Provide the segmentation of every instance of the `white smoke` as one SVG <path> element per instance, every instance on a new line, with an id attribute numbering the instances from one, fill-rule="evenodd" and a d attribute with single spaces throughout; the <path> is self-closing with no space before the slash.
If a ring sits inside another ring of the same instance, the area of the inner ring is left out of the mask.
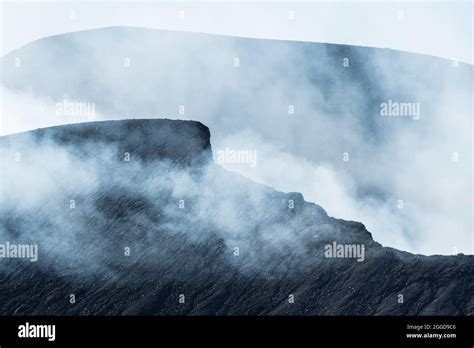
<path id="1" fill-rule="evenodd" d="M 27 83 L 35 85 L 45 76 L 57 76 L 57 84 L 46 85 L 39 95 L 4 87 L 1 92 L 7 96 L 2 104 L 3 134 L 46 126 L 86 121 L 82 118 L 67 120 L 53 115 L 55 104 L 64 99 L 96 103 L 97 119 L 168 117 L 198 120 L 210 127 L 214 151 L 227 148 L 258 150 L 258 163 L 255 168 L 223 164 L 228 169 L 280 190 L 302 192 L 307 200 L 316 202 L 334 216 L 363 222 L 376 240 L 385 245 L 417 253 L 432 254 L 472 253 L 472 85 L 472 67 L 461 64 L 442 74 L 452 62 L 427 58 L 422 56 L 374 51 L 366 56 L 352 57 L 346 75 L 341 75 L 342 61 L 328 51 L 313 57 L 310 46 L 296 48 L 290 43 L 266 42 L 266 46 L 245 41 L 207 36 L 178 36 L 174 33 L 134 32 L 134 28 L 111 28 L 71 39 L 76 49 L 88 54 L 88 61 L 73 60 L 78 75 L 72 79 L 54 64 L 45 64 L 37 76 L 27 75 Z M 396 101 L 421 103 L 421 120 L 380 117 L 378 113 L 379 94 Z M 95 82 L 94 88 L 83 89 L 86 75 Z M 130 57 L 130 66 L 124 69 L 123 58 Z M 239 57 L 240 68 L 233 67 L 234 57 Z M 6 56 L 1 63 L 10 64 L 11 56 Z M 294 105 L 295 114 L 288 114 L 289 105 Z M 179 105 L 185 106 L 185 114 L 179 114 Z M 349 161 L 343 161 L 344 152 L 349 153 Z M 369 67 L 373 70 L 363 74 L 359 71 Z M 103 50 L 104 41 L 113 48 Z M 337 81 L 330 76 L 343 76 Z M 41 50 L 34 55 L 41 57 Z"/>

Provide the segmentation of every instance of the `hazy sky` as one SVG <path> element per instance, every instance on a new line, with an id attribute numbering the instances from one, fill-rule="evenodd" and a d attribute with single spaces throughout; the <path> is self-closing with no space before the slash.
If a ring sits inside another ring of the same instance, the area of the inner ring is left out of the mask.
<path id="1" fill-rule="evenodd" d="M 236 3 L 219 1 L 199 2 L 142 1 L 138 2 L 116 1 L 7 1 L 2 2 L 2 36 L 0 54 L 3 55 L 33 40 L 61 33 L 107 26 L 123 25 L 220 34 L 258 38 L 271 38 L 347 44 L 388 48 L 427 54 L 473 63 L 472 36 L 472 25 L 473 7 L 470 1 L 448 1 L 388 2 L 370 1 L 318 2 L 247 1 Z"/>

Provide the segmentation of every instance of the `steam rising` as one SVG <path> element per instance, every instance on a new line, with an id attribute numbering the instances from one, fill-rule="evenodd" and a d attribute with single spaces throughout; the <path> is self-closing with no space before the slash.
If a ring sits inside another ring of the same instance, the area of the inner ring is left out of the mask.
<path id="1" fill-rule="evenodd" d="M 275 267 L 280 270 L 306 269 L 307 262 L 321 253 L 321 248 L 312 248 L 310 258 L 302 256 L 308 249 L 307 243 L 317 241 L 313 234 L 328 220 L 325 212 L 315 205 L 303 206 L 298 196 L 298 215 L 288 209 L 288 196 L 224 170 L 211 162 L 185 167 L 180 166 L 167 160 L 143 161 L 131 151 L 130 161 L 119 158 L 117 145 L 97 142 L 66 146 L 58 144 L 48 137 L 41 140 L 28 136 L 3 144 L 0 155 L 3 169 L 0 204 L 2 218 L 0 239 L 11 242 L 39 244 L 39 261 L 52 265 L 59 274 L 104 274 L 114 276 L 116 267 L 135 263 L 141 267 L 166 268 L 177 262 L 178 253 L 185 253 L 179 257 L 180 265 L 186 267 L 187 261 L 195 263 L 201 258 L 192 256 L 213 249 L 223 261 L 232 263 L 244 272 L 253 270 L 264 271 Z M 285 259 L 284 267 L 275 263 L 275 255 Z M 125 254 L 125 248 L 129 248 L 132 261 Z M 339 232 L 335 231 L 330 238 L 336 238 Z"/>
<path id="2" fill-rule="evenodd" d="M 461 64 L 453 68 L 450 61 L 413 54 L 353 47 L 279 41 L 242 39 L 129 28 L 111 28 L 65 35 L 37 42 L 2 58 L 3 134 L 56 124 L 89 121 L 87 117 L 66 118 L 55 115 L 55 106 L 65 99 L 95 103 L 96 119 L 171 117 L 201 121 L 211 129 L 214 152 L 224 148 L 257 150 L 258 158 L 257 166 L 222 164 L 226 168 L 279 190 L 301 192 L 307 200 L 320 204 L 330 215 L 363 222 L 377 241 L 385 245 L 413 252 L 451 254 L 455 251 L 472 254 L 472 66 Z M 46 144 L 28 154 L 30 160 L 15 167 L 9 161 L 7 178 L 2 177 L 2 212 L 17 206 L 21 209 L 44 209 L 45 199 L 49 210 L 62 209 L 70 197 L 56 194 L 66 188 L 73 196 L 78 181 L 90 183 L 81 192 L 93 191 L 101 177 L 94 159 L 75 161 L 65 151 Z M 380 104 L 389 100 L 420 103 L 420 120 L 380 117 Z M 235 235 L 246 232 L 246 218 L 234 215 L 233 206 L 222 203 L 220 211 L 212 216 L 212 222 Z M 144 180 L 172 180 L 173 198 L 197 191 L 194 180 L 181 172 L 170 176 Z M 283 232 L 272 235 L 271 244 L 284 248 L 287 235 Z M 222 184 L 219 188 L 223 202 L 237 193 Z M 216 206 L 204 200 L 198 207 L 208 217 Z M 252 209 L 258 206 L 258 193 L 247 192 Z M 13 61 L 16 56 L 22 57 L 23 68 L 14 70 Z M 42 167 L 54 169 L 54 180 L 42 172 Z M 130 165 L 127 178 L 141 171 Z M 121 179 L 118 175 L 110 184 L 121 186 Z M 349 153 L 349 161 L 342 160 L 344 152 Z M 343 58 L 349 58 L 349 66 L 343 66 Z M 57 239 L 53 232 L 43 238 Z M 154 194 L 152 183 L 146 194 Z M 233 63 L 237 56 L 240 63 L 238 68 Z M 290 105 L 294 106 L 294 115 L 288 112 Z M 233 245 L 230 234 L 225 240 Z M 127 57 L 131 65 L 123 66 Z"/>

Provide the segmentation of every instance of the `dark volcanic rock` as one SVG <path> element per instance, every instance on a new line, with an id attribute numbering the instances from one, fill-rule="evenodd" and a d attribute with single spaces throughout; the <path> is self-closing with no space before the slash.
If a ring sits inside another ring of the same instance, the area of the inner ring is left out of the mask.
<path id="1" fill-rule="evenodd" d="M 212 158 L 209 129 L 200 122 L 162 119 L 155 120 L 143 119 L 133 120 L 109 121 L 84 123 L 38 129 L 30 132 L 16 134 L 0 138 L 0 145 L 9 142 L 18 146 L 27 138 L 32 137 L 35 142 L 40 143 L 45 140 L 53 141 L 59 145 L 72 147 L 75 152 L 82 152 L 86 155 L 93 155 L 88 145 L 93 145 L 99 150 L 102 145 L 116 145 L 117 156 L 123 158 L 127 152 L 145 161 L 167 160 L 184 165 L 196 164 L 206 162 Z M 21 152 L 21 146 L 16 150 Z"/>
<path id="2" fill-rule="evenodd" d="M 0 258 L 0 306 L 2 314 L 43 315 L 144 315 L 262 315 L 377 315 L 465 315 L 474 313 L 474 256 L 420 256 L 384 247 L 375 242 L 362 223 L 331 218 L 320 206 L 305 201 L 300 193 L 282 193 L 226 171 L 212 163 L 209 130 L 198 122 L 161 120 L 129 120 L 80 124 L 43 129 L 1 138 L 2 168 L 1 243 L 38 243 L 38 262 L 31 262 L 26 259 Z M 366 247 L 363 259 L 325 257 L 325 247 L 334 243 Z M 131 161 L 124 161 L 123 152 L 131 153 Z M 69 303 L 70 293 L 76 296 L 76 304 Z M 15 161 L 14 153 L 22 153 L 21 161 Z M 180 295 L 184 295 L 185 302 L 180 304 Z"/>

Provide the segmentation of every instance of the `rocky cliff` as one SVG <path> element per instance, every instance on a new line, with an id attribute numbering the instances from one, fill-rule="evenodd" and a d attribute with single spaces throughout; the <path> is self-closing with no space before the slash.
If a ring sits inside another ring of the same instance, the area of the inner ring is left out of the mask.
<path id="1" fill-rule="evenodd" d="M 283 193 L 253 182 L 225 170 L 212 162 L 209 128 L 197 122 L 156 119 L 95 122 L 47 128 L 0 138 L 2 182 L 0 245 L 38 245 L 38 260 L 34 262 L 26 257 L 0 257 L 0 312 L 5 315 L 286 315 L 464 315 L 474 312 L 474 256 L 421 256 L 385 247 L 377 243 L 361 223 L 332 218 L 318 205 L 308 202 L 298 193 Z"/>

